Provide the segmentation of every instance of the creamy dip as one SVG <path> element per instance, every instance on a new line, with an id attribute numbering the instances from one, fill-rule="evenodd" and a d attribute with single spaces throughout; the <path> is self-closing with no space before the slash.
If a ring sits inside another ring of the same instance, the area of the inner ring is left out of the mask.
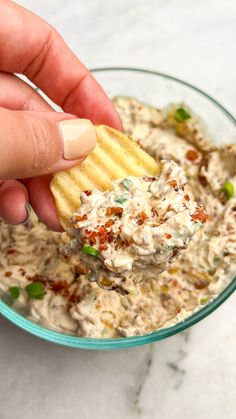
<path id="1" fill-rule="evenodd" d="M 73 218 L 74 227 L 73 231 L 75 238 L 69 245 L 72 250 L 79 253 L 80 257 L 90 269 L 90 278 L 97 281 L 100 286 L 111 289 L 126 290 L 135 283 L 152 278 L 158 278 L 158 274 L 166 269 L 168 265 L 187 245 L 192 235 L 206 222 L 207 217 L 203 210 L 190 197 L 188 193 L 187 181 L 182 170 L 174 161 L 162 160 L 160 164 L 160 172 L 158 176 L 130 177 L 113 182 L 113 190 L 108 192 L 94 191 L 86 191 L 81 194 L 81 205 Z"/>
<path id="2" fill-rule="evenodd" d="M 17 301 L 26 306 L 32 319 L 62 332 L 76 334 L 81 336 L 102 338 L 139 335 L 172 325 L 184 319 L 216 297 L 228 284 L 236 270 L 236 149 L 234 145 L 215 147 L 208 138 L 198 118 L 189 109 L 182 105 L 172 105 L 162 111 L 140 103 L 134 99 L 119 97 L 113 101 L 121 115 L 125 132 L 135 138 L 145 150 L 157 159 L 174 160 L 182 169 L 190 187 L 188 193 L 191 199 L 204 207 L 208 215 L 208 221 L 195 233 L 188 246 L 170 266 L 156 278 L 134 284 L 126 295 L 100 288 L 97 283 L 88 281 L 87 269 L 79 260 L 77 256 L 63 256 L 58 249 L 68 244 L 69 239 L 66 235 L 50 231 L 33 216 L 32 226 L 8 226 L 3 223 L 0 227 L 1 244 L 0 265 L 0 288 L 7 292 L 13 287 L 18 288 L 19 296 Z M 26 289 L 27 285 L 35 283 L 43 284 L 44 294 L 42 299 L 31 298 Z M 176 112 L 184 107 L 190 117 L 179 122 L 182 112 Z"/>

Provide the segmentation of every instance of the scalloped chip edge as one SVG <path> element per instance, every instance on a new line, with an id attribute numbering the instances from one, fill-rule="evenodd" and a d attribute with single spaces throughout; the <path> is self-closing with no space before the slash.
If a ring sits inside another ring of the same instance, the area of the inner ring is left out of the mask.
<path id="1" fill-rule="evenodd" d="M 140 176 L 149 175 L 154 176 L 158 174 L 160 170 L 160 165 L 138 145 L 136 141 L 120 132 L 104 125 L 96 126 L 97 142 L 95 148 L 89 155 L 84 162 L 74 168 L 54 174 L 50 186 L 52 192 L 55 200 L 60 222 L 65 229 L 69 229 L 71 217 L 80 206 L 80 195 L 82 191 L 95 189 L 104 191 L 112 189 L 112 182 L 117 179 L 129 176 Z"/>

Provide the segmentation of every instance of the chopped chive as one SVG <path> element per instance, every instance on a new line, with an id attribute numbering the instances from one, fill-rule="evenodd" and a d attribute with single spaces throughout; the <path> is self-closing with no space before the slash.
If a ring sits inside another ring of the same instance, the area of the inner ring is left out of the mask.
<path id="1" fill-rule="evenodd" d="M 45 292 L 44 285 L 40 282 L 35 282 L 30 284 L 25 288 L 29 298 L 40 300 L 41 300 L 44 298 Z"/>
<path id="2" fill-rule="evenodd" d="M 122 196 L 120 197 L 116 199 L 115 198 L 115 202 L 122 204 L 126 201 L 127 201 L 127 198 L 124 196 Z"/>
<path id="3" fill-rule="evenodd" d="M 128 288 L 127 290 L 129 293 L 130 294 L 134 296 L 137 296 L 138 294 L 136 290 L 132 288 Z"/>
<path id="4" fill-rule="evenodd" d="M 100 253 L 97 249 L 93 247 L 88 245 L 84 245 L 82 248 L 82 252 L 85 254 L 87 254 L 91 256 L 98 257 L 99 257 Z"/>
<path id="5" fill-rule="evenodd" d="M 186 120 L 191 118 L 191 115 L 183 108 L 178 108 L 175 113 L 174 115 L 174 119 L 179 122 L 184 122 Z"/>
<path id="6" fill-rule="evenodd" d="M 19 287 L 13 286 L 15 287 L 10 287 L 8 290 L 9 294 L 11 295 L 12 299 L 18 299 L 20 295 L 20 291 Z"/>
<path id="7" fill-rule="evenodd" d="M 209 299 L 210 298 L 205 297 L 200 299 L 200 304 L 203 304 L 201 305 L 208 303 Z"/>
<path id="8" fill-rule="evenodd" d="M 227 200 L 228 200 L 233 197 L 234 193 L 234 186 L 232 182 L 228 181 L 227 181 L 222 188 L 221 191 L 225 196 Z"/>
<path id="9" fill-rule="evenodd" d="M 122 183 L 121 181 L 122 185 L 126 188 L 125 189 L 129 190 L 133 185 L 132 181 L 130 179 L 124 178 L 126 179 L 123 179 Z"/>

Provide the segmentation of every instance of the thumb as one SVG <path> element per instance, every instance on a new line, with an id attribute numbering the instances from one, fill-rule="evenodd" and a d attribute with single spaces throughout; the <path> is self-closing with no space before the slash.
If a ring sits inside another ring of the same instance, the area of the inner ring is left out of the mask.
<path id="1" fill-rule="evenodd" d="M 51 173 L 69 168 L 79 163 L 95 147 L 96 137 L 95 129 L 92 123 L 86 119 L 79 119 L 70 114 L 50 112 L 13 111 L 0 107 L 0 179 L 12 179 L 34 177 L 39 175 Z"/>

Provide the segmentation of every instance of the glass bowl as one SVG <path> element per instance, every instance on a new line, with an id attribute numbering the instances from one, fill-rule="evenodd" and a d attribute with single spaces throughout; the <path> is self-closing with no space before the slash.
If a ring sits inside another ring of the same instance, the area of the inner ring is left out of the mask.
<path id="1" fill-rule="evenodd" d="M 204 92 L 188 83 L 168 75 L 142 69 L 128 68 L 99 68 L 91 70 L 110 98 L 117 95 L 133 96 L 139 100 L 155 106 L 161 108 L 172 102 L 186 102 L 205 122 L 210 136 L 216 144 L 235 142 L 236 138 L 236 122 L 234 117 L 220 104 L 214 99 Z M 49 329 L 44 325 L 35 323 L 27 318 L 27 311 L 22 307 L 12 309 L 9 299 L 3 298 L 0 301 L 0 313 L 12 322 L 21 328 L 39 337 L 55 343 L 71 347 L 90 349 L 115 349 L 135 346 L 144 344 L 163 339 L 180 332 L 196 323 L 211 313 L 225 301 L 232 293 L 236 288 L 236 276 L 234 276 L 228 286 L 211 302 L 200 309 L 189 317 L 173 326 L 160 329 L 150 334 L 126 338 L 110 339 L 99 339 L 85 338 L 59 333 Z"/>

